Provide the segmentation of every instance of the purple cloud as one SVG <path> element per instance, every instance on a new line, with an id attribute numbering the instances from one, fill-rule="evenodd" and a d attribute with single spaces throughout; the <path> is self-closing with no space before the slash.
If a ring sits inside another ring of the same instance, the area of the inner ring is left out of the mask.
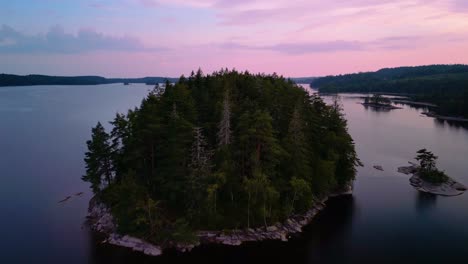
<path id="1" fill-rule="evenodd" d="M 92 30 L 82 29 L 76 35 L 67 33 L 59 26 L 52 27 L 45 35 L 27 35 L 17 31 L 11 27 L 4 25 L 0 29 L 0 52 L 5 53 L 81 53 L 99 50 L 128 51 L 156 51 L 165 50 L 162 48 L 149 48 L 144 46 L 141 41 L 136 38 L 130 37 L 115 37 L 102 34 Z"/>
<path id="2" fill-rule="evenodd" d="M 340 40 L 336 41 L 322 42 L 298 43 L 282 43 L 273 45 L 265 46 L 253 46 L 245 45 L 233 42 L 223 43 L 218 46 L 224 49 L 254 50 L 268 50 L 294 55 L 312 53 L 336 52 L 339 51 L 356 51 L 361 50 L 366 46 L 363 43 L 355 41 L 345 41 Z"/>

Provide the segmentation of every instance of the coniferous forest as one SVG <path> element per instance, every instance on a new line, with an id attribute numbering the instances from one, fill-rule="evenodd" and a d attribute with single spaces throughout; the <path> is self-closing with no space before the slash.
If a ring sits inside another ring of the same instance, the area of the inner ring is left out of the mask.
<path id="1" fill-rule="evenodd" d="M 313 79 L 311 85 L 323 93 L 345 93 L 349 92 L 380 93 L 390 93 L 403 94 L 408 96 L 415 101 L 428 102 L 435 104 L 439 107 L 434 110 L 439 114 L 457 116 L 468 118 L 468 65 L 430 65 L 426 66 L 404 67 L 382 69 L 375 72 L 368 72 L 324 77 Z"/>
<path id="2" fill-rule="evenodd" d="M 196 230 L 215 230 L 265 226 L 284 220 L 290 215 L 305 212 L 316 199 L 350 183 L 355 178 L 355 167 L 360 163 L 356 155 L 353 141 L 347 131 L 347 125 L 338 102 L 328 107 L 318 96 L 309 94 L 290 80 L 276 75 L 242 73 L 225 69 L 206 76 L 200 70 L 187 78 L 183 76 L 174 84 L 167 82 L 164 88 L 156 86 L 141 103 L 139 107 L 130 110 L 125 114 L 117 113 L 108 132 L 100 122 L 92 130 L 92 139 L 87 142 L 88 148 L 85 159 L 87 171 L 82 180 L 90 182 L 94 194 L 110 207 L 115 218 L 120 232 L 137 236 L 158 243 L 166 243 L 170 241 L 192 241 Z"/>

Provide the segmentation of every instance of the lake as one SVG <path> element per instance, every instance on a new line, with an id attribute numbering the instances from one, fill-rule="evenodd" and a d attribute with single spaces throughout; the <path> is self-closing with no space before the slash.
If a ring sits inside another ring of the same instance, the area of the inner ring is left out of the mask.
<path id="1" fill-rule="evenodd" d="M 166 263 L 202 261 L 206 263 L 252 263 L 286 261 L 293 263 L 392 263 L 398 262 L 433 263 L 466 262 L 468 245 L 468 194 L 455 197 L 439 197 L 420 193 L 410 186 L 407 175 L 399 174 L 396 168 L 407 165 L 418 149 L 427 148 L 439 156 L 438 166 L 461 183 L 468 184 L 468 129 L 440 122 L 420 114 L 423 110 L 405 106 L 401 109 L 387 112 L 374 111 L 359 104 L 359 94 L 340 95 L 340 99 L 348 119 L 349 131 L 356 143 L 357 153 L 365 166 L 358 169 L 353 196 L 330 199 L 327 207 L 306 229 L 303 235 L 291 239 L 289 243 L 279 242 L 251 243 L 240 247 L 204 246 L 186 254 L 171 252 L 155 259 L 100 243 L 100 238 L 93 234 L 84 222 L 91 193 L 87 184 L 80 180 L 85 171 L 83 159 L 91 128 L 99 121 L 107 124 L 115 115 L 139 104 L 152 86 L 113 84 L 93 86 L 45 86 L 0 88 L 0 172 L 0 235 L 0 263 Z M 385 171 L 374 170 L 373 165 L 381 165 Z M 70 195 L 69 201 L 58 203 Z"/>

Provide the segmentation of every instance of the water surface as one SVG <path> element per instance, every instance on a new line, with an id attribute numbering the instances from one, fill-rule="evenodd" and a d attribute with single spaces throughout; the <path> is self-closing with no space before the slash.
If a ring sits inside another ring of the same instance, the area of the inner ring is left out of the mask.
<path id="1" fill-rule="evenodd" d="M 306 230 L 305 234 L 286 243 L 280 242 L 254 243 L 232 248 L 219 246 L 199 248 L 188 254 L 170 253 L 158 258 L 150 258 L 102 244 L 88 229 L 84 223 L 90 192 L 80 178 L 84 173 L 83 157 L 91 128 L 98 121 L 106 122 L 112 119 L 117 111 L 124 112 L 129 108 L 137 106 L 147 93 L 149 86 L 112 84 L 93 86 L 48 86 L 0 88 L 0 200 L 0 235 L 0 263 L 165 263 L 202 261 L 206 263 L 259 263 L 265 261 L 281 261 L 295 263 L 393 263 L 398 262 L 429 263 L 466 262 L 468 245 L 468 194 L 455 197 L 438 197 L 419 193 L 409 185 L 408 176 L 398 173 L 397 168 L 404 165 L 415 156 L 417 149 L 428 148 L 439 156 L 439 167 L 461 182 L 468 185 L 468 130 L 420 115 L 423 110 L 406 106 L 402 109 L 385 112 L 377 112 L 358 104 L 360 95 L 342 95 L 341 99 L 349 126 L 349 131 L 355 140 L 358 154 L 365 166 L 358 171 L 354 195 L 330 200 L 327 207 Z M 372 165 L 381 165 L 385 171 L 374 170 Z M 71 199 L 63 203 L 57 202 L 70 195 Z M 84 192 L 83 196 L 74 196 L 79 192 Z"/>

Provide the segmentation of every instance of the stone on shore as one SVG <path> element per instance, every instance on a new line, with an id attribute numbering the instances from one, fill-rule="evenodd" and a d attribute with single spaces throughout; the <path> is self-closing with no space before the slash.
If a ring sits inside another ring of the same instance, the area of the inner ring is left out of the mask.
<path id="1" fill-rule="evenodd" d="M 383 167 L 379 165 L 375 165 L 374 167 L 373 165 L 373 168 L 380 171 L 384 171 Z"/>
<path id="2" fill-rule="evenodd" d="M 91 224 L 91 228 L 96 231 L 107 235 L 107 239 L 103 241 L 113 245 L 129 248 L 135 251 L 151 256 L 157 256 L 162 254 L 162 249 L 159 247 L 141 239 L 126 235 L 123 236 L 116 233 L 116 226 L 109 208 L 104 205 L 105 204 L 99 202 L 95 197 L 90 201 L 90 205 L 88 214 L 88 218 Z"/>
<path id="3" fill-rule="evenodd" d="M 410 179 L 410 183 L 413 187 L 419 191 L 444 196 L 457 196 L 462 194 L 468 189 L 463 185 L 450 178 L 445 182 L 440 184 L 436 184 L 423 180 L 418 174 L 414 174 Z"/>
<path id="4" fill-rule="evenodd" d="M 408 175 L 416 173 L 417 169 L 415 166 L 403 166 L 398 168 L 398 172 L 404 174 Z"/>
<path id="5" fill-rule="evenodd" d="M 255 228 L 250 228 L 242 230 L 231 230 L 226 232 L 220 231 L 198 231 L 196 234 L 200 242 L 195 244 L 173 244 L 169 246 L 181 252 L 186 252 L 190 251 L 195 247 L 201 244 L 219 244 L 233 246 L 238 246 L 245 242 L 255 242 L 267 240 L 276 240 L 287 241 L 291 234 L 301 233 L 304 226 L 310 223 L 318 212 L 325 208 L 325 203 L 329 197 L 352 194 L 352 184 L 318 201 L 314 201 L 314 206 L 304 214 L 292 216 L 283 223 L 277 223 L 271 226 Z M 100 202 L 95 196 L 90 202 L 88 217 L 89 218 L 92 229 L 104 234 L 108 237 L 104 242 L 114 245 L 129 248 L 147 255 L 153 256 L 157 256 L 162 254 L 163 249 L 142 239 L 118 234 L 110 209 Z"/>

